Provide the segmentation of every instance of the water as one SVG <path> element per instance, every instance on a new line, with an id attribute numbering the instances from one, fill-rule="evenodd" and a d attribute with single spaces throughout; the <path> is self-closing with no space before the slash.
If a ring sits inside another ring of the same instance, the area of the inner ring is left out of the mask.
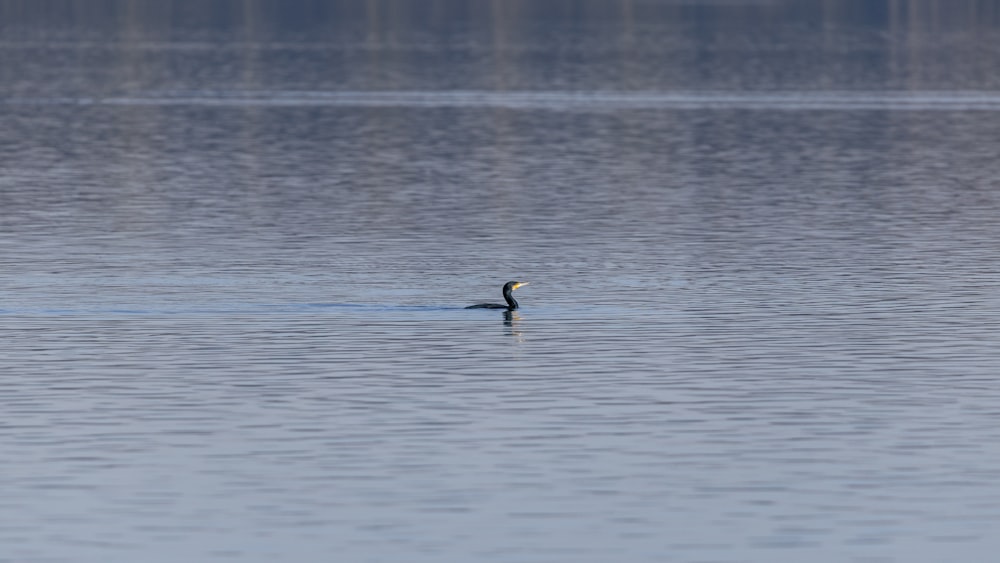
<path id="1" fill-rule="evenodd" d="M 586 8 L 440 3 L 424 19 L 392 18 L 406 4 L 295 3 L 244 10 L 226 3 L 103 4 L 86 13 L 34 11 L 40 4 L 6 1 L 0 45 L 0 288 L 0 458 L 4 459 L 0 560 L 19 561 L 449 561 L 985 561 L 1000 548 L 1000 387 L 999 197 L 997 15 L 980 4 L 964 22 L 915 4 L 902 13 L 773 3 L 579 3 Z M 464 310 L 467 304 L 499 300 L 501 284 L 526 279 L 519 312 Z"/>

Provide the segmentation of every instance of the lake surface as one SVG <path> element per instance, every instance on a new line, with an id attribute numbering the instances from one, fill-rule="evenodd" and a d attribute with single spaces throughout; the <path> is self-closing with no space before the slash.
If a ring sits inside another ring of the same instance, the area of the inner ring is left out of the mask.
<path id="1" fill-rule="evenodd" d="M 942 15 L 926 4 L 733 2 L 434 3 L 425 14 L 399 2 L 292 2 L 286 5 L 225 2 L 99 3 L 87 12 L 7 0 L 0 5 L 0 476 L 0 560 L 21 562 L 196 561 L 796 562 L 989 561 L 1000 549 L 1000 82 L 1000 17 L 990 5 Z M 465 310 L 467 304 L 498 300 L 507 280 L 525 280 L 519 311 Z"/>

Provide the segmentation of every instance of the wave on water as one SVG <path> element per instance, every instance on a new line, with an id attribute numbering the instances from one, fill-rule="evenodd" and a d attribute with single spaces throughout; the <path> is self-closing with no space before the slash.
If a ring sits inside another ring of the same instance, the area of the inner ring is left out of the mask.
<path id="1" fill-rule="evenodd" d="M 333 303 L 289 303 L 287 304 L 234 304 L 230 306 L 152 307 L 145 308 L 119 307 L 55 308 L 10 308 L 0 309 L 0 315 L 51 316 L 87 316 L 91 315 L 136 316 L 207 315 L 229 314 L 242 315 L 314 312 L 318 310 L 335 310 L 379 313 L 390 312 L 414 312 L 457 311 L 465 308 L 453 306 L 369 304 Z"/>
<path id="2" fill-rule="evenodd" d="M 171 91 L 135 93 L 127 95 L 102 97 L 0 97 L 0 104 L 12 106 L 44 105 L 118 106 L 348 107 L 449 108 L 499 108 L 533 110 L 540 109 L 574 111 L 589 111 L 633 109 L 695 110 L 726 109 L 807 111 L 812 110 L 837 111 L 864 110 L 910 111 L 1000 111 L 1000 92 L 949 91 L 813 91 L 734 92 L 718 91 L 652 92 L 577 91 L 267 91 Z"/>

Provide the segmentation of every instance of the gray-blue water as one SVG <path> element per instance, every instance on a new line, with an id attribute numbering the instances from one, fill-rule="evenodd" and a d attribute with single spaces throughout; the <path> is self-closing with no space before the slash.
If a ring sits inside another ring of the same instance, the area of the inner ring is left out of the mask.
<path id="1" fill-rule="evenodd" d="M 1000 78 L 1000 18 L 987 2 L 947 14 L 921 3 L 680 2 L 433 3 L 426 14 L 403 2 L 103 2 L 87 10 L 64 3 L 3 1 L 0 13 L 0 560 L 21 562 L 198 561 L 792 562 L 991 561 L 1000 549 Z M 503 282 L 525 280 L 516 312 L 463 309 L 468 304 L 499 300 Z"/>

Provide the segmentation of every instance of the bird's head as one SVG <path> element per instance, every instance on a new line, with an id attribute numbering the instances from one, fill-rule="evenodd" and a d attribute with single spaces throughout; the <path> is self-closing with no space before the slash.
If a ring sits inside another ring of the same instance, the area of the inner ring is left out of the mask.
<path id="1" fill-rule="evenodd" d="M 529 282 L 509 281 L 504 286 L 503 291 L 506 292 L 512 291 L 517 289 L 520 287 L 525 286 L 529 284 Z"/>

